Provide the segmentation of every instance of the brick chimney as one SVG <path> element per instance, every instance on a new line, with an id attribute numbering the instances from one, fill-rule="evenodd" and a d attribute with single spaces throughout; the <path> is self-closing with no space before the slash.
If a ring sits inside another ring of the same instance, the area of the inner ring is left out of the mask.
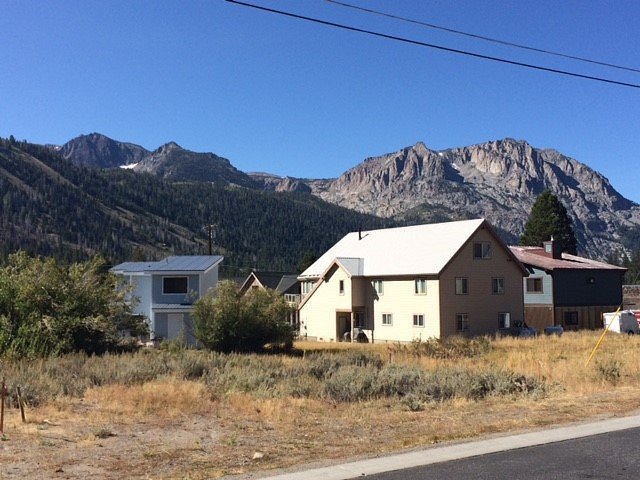
<path id="1" fill-rule="evenodd" d="M 550 240 L 543 243 L 545 251 L 545 255 L 550 257 L 554 259 L 562 259 L 562 248 L 559 243 L 554 241 L 553 235 Z"/>

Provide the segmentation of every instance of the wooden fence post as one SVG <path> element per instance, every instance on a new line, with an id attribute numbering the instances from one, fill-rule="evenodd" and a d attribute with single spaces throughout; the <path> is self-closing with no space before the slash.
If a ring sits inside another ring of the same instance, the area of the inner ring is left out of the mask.
<path id="1" fill-rule="evenodd" d="M 0 435 L 4 434 L 3 426 L 4 418 L 4 416 L 5 384 L 5 379 L 3 376 L 2 381 L 0 388 Z"/>

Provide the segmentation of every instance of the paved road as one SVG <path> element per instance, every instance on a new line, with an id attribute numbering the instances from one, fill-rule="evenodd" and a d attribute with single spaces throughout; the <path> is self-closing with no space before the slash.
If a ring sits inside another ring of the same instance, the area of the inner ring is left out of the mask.
<path id="1" fill-rule="evenodd" d="M 405 479 L 484 479 L 499 480 L 504 478 L 529 480 L 550 479 L 640 479 L 640 415 L 636 415 L 512 435 L 442 446 L 303 471 L 292 472 L 267 477 L 271 480 L 345 480 L 366 477 L 378 480 Z"/>
<path id="2" fill-rule="evenodd" d="M 515 479 L 524 480 L 548 480 L 555 479 L 570 480 L 599 479 L 635 480 L 640 479 L 640 428 L 636 428 L 612 433 L 492 454 L 367 476 L 370 480 L 448 480 L 452 479 L 481 480 Z"/>

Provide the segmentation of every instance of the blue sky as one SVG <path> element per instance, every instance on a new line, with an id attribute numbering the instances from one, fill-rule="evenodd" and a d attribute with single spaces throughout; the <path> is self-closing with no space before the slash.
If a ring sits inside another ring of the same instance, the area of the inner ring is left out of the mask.
<path id="1" fill-rule="evenodd" d="M 536 147 L 552 147 L 603 173 L 622 194 L 640 203 L 637 169 L 640 158 L 640 90 L 539 72 L 400 43 L 265 13 L 217 0 L 197 1 L 58 1 L 0 0 L 0 134 L 39 143 L 61 144 L 78 135 L 97 132 L 152 149 L 172 140 L 193 151 L 210 151 L 228 158 L 238 169 L 312 178 L 336 176 L 370 156 L 391 152 L 420 141 L 436 150 L 508 137 L 524 139 Z M 640 1 L 554 1 L 344 0 L 354 4 L 452 28 L 640 69 Z M 261 5 L 454 48 L 639 84 L 640 73 L 615 70 L 495 45 L 347 9 L 322 0 L 248 0 Z"/>

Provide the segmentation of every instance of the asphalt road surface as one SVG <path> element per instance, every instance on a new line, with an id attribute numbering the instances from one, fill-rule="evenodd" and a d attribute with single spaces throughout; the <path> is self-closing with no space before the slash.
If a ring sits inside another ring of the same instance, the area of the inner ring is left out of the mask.
<path id="1" fill-rule="evenodd" d="M 564 480 L 605 479 L 640 479 L 640 427 L 543 445 L 517 449 L 458 460 L 365 476 L 371 480 L 449 480 L 453 479 L 480 480 L 516 479 L 521 480 L 539 480 L 560 479 Z"/>
<path id="2" fill-rule="evenodd" d="M 601 420 L 564 425 L 518 433 L 485 437 L 472 441 L 455 442 L 422 449 L 417 449 L 384 456 L 374 457 L 307 469 L 300 467 L 287 471 L 268 475 L 268 480 L 346 480 L 360 478 L 383 480 L 407 479 L 414 480 L 462 479 L 466 480 L 483 479 L 493 480 L 508 479 L 524 480 L 553 479 L 629 479 L 640 480 L 640 414 L 620 417 L 613 416 Z"/>

